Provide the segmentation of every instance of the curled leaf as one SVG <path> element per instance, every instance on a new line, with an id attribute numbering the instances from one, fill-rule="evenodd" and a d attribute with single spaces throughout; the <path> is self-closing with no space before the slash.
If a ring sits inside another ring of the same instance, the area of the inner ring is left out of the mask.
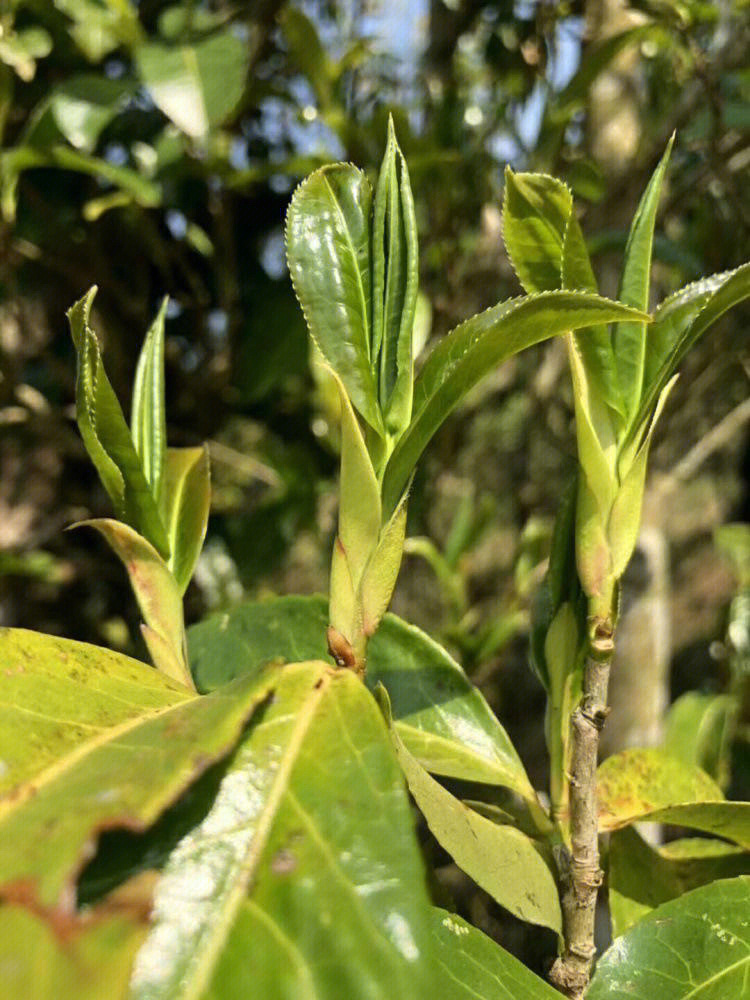
<path id="1" fill-rule="evenodd" d="M 112 519 L 92 519 L 73 526 L 91 526 L 101 533 L 124 564 L 145 623 L 144 637 L 158 669 L 189 687 L 194 687 L 187 664 L 182 598 L 174 577 L 159 554 L 149 542 L 127 525 Z"/>
<path id="2" fill-rule="evenodd" d="M 117 516 L 146 538 L 166 558 L 169 553 L 168 541 L 159 511 L 119 403 L 105 372 L 97 339 L 89 324 L 91 308 L 97 290 L 95 285 L 86 295 L 69 309 L 67 314 L 77 355 L 76 400 L 76 416 L 85 447 L 114 506 Z"/>

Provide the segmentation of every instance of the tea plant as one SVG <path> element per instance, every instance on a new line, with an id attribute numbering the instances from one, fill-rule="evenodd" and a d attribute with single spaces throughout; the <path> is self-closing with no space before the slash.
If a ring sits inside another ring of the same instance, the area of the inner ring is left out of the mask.
<path id="1" fill-rule="evenodd" d="M 617 589 L 637 536 L 649 443 L 678 361 L 711 322 L 750 292 L 750 267 L 687 287 L 647 316 L 651 242 L 664 160 L 644 197 L 630 233 L 619 304 L 599 297 L 568 189 L 549 177 L 508 174 L 505 207 L 506 244 L 527 293 L 466 320 L 437 344 L 415 378 L 412 337 L 417 285 L 417 233 L 407 168 L 391 128 L 375 191 L 356 167 L 337 163 L 313 173 L 294 193 L 287 220 L 289 268 L 308 326 L 341 400 L 341 462 L 338 528 L 332 555 L 329 598 L 292 596 L 238 607 L 184 631 L 181 601 L 204 537 L 208 508 L 208 466 L 204 449 L 167 449 L 164 413 L 163 307 L 147 335 L 137 370 L 130 429 L 107 380 L 91 320 L 94 289 L 68 313 L 78 356 L 77 412 L 80 431 L 118 516 L 89 522 L 105 536 L 127 569 L 143 618 L 143 634 L 155 669 L 104 649 L 11 628 L 0 633 L 2 720 L 0 727 L 0 973 L 9 995 L 64 998 L 382 998 L 555 997 L 558 993 L 469 923 L 430 904 L 406 786 L 437 840 L 471 878 L 518 918 L 556 931 L 561 946 L 551 979 L 569 997 L 663 996 L 745 996 L 750 949 L 746 942 L 750 805 L 725 801 L 722 790 L 703 770 L 658 751 L 628 751 L 595 768 L 617 612 Z M 548 692 L 547 736 L 551 761 L 551 809 L 541 803 L 507 734 L 455 660 L 427 635 L 386 612 L 401 564 L 410 478 L 432 435 L 476 382 L 511 355 L 555 335 L 566 335 L 573 374 L 579 453 L 578 482 L 561 509 L 533 632 L 534 662 Z M 609 871 L 615 939 L 588 986 L 600 865 L 597 834 L 612 832 Z M 642 819 L 674 823 L 712 836 L 651 849 L 630 827 Z M 440 778 L 484 788 L 482 802 L 451 793 Z"/>

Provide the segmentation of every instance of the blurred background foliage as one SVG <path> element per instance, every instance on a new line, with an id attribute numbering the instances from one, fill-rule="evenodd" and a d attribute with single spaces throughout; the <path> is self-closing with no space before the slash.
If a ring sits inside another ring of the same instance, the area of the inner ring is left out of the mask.
<path id="1" fill-rule="evenodd" d="M 170 443 L 211 445 L 215 494 L 206 550 L 188 595 L 188 618 L 271 592 L 324 591 L 335 521 L 335 424 L 325 386 L 314 384 L 306 335 L 286 272 L 282 239 L 284 215 L 294 185 L 317 165 L 346 158 L 374 173 L 380 163 L 389 111 L 411 169 L 421 240 L 420 340 L 444 334 L 459 319 L 521 291 L 501 244 L 500 207 L 504 166 L 552 172 L 569 182 L 581 211 L 604 293 L 613 294 L 632 210 L 669 137 L 679 132 L 658 224 L 654 295 L 750 258 L 750 20 L 747 0 L 8 0 L 0 8 L 0 623 L 65 634 L 138 654 L 137 613 L 120 565 L 85 531 L 61 532 L 73 520 L 110 513 L 73 424 L 74 355 L 63 312 L 94 282 L 99 285 L 94 321 L 120 399 L 127 399 L 141 340 L 163 294 L 169 293 L 166 360 Z M 553 514 L 576 455 L 564 354 L 559 343 L 526 353 L 485 381 L 436 439 L 422 464 L 410 503 L 408 550 L 393 609 L 447 641 L 489 697 L 526 759 L 533 780 L 544 784 L 541 691 L 526 665 L 529 604 L 542 574 Z M 747 521 L 750 345 L 745 334 L 749 311 L 733 311 L 689 359 L 658 432 L 642 540 L 627 582 L 608 749 L 664 740 L 664 712 L 686 690 L 725 697 L 747 674 L 747 569 L 737 563 L 737 535 L 724 536 L 722 554 L 711 533 L 727 521 Z M 480 893 L 466 903 L 491 930 L 492 910 Z M 747 723 L 722 713 L 725 737 Z M 680 746 L 680 718 L 669 723 L 671 746 Z"/>

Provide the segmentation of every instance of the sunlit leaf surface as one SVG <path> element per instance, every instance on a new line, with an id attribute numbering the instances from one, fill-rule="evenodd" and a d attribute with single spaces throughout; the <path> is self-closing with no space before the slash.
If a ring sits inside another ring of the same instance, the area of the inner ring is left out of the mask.
<path id="1" fill-rule="evenodd" d="M 0 909 L 0 982 L 3 996 L 11 1000 L 123 1000 L 127 995 L 131 967 L 136 953 L 147 932 L 147 909 L 137 916 L 123 911 L 88 917 L 64 919 L 34 912 L 26 906 L 5 904 Z"/>
<path id="2" fill-rule="evenodd" d="M 388 614 L 368 646 L 368 687 L 382 681 L 389 693 L 395 724 L 406 746 L 429 771 L 450 777 L 507 786 L 532 799 L 534 794 L 522 765 L 508 736 L 481 695 L 450 655 L 424 632 Z M 249 603 L 212 617 L 188 630 L 191 667 L 199 690 L 209 690 L 237 676 L 240 672 L 259 669 L 274 658 L 289 661 L 326 657 L 327 601 L 322 597 L 283 597 L 260 603 Z"/>
<path id="3" fill-rule="evenodd" d="M 553 291 L 503 302 L 461 324 L 439 341 L 427 359 L 415 383 L 412 420 L 389 461 L 384 480 L 383 501 L 386 514 L 395 508 L 421 454 L 433 435 L 468 391 L 501 363 L 528 347 L 562 333 L 622 319 L 647 319 L 640 312 L 588 293 Z"/>
<path id="4" fill-rule="evenodd" d="M 442 979 L 440 996 L 441 1000 L 559 1000 L 560 994 L 487 936 L 458 916 L 436 908 L 433 912 L 433 934 L 437 947 L 437 961 Z"/>
<path id="5" fill-rule="evenodd" d="M 156 894 L 153 930 L 138 957 L 133 978 L 134 1000 L 194 997 L 228 1000 L 258 996 L 264 1000 L 422 998 L 429 995 L 432 972 L 429 907 L 408 798 L 383 719 L 372 697 L 353 674 L 316 661 L 277 668 L 275 694 L 262 717 L 250 729 L 222 781 L 215 802 L 204 821 L 181 841 L 169 860 Z"/>
<path id="6" fill-rule="evenodd" d="M 745 876 L 734 879 L 725 880 L 697 889 L 659 907 L 619 938 L 601 958 L 586 996 L 587 1000 L 691 1000 L 745 1000 L 750 994 L 750 877 Z"/>
<path id="7" fill-rule="evenodd" d="M 135 60 L 138 73 L 155 104 L 175 125 L 192 138 L 204 139 L 210 130 L 229 116 L 237 104 L 245 87 L 249 53 L 248 43 L 231 31 L 224 31 L 206 37 L 191 45 L 174 45 L 151 42 L 137 47 Z"/>
<path id="8" fill-rule="evenodd" d="M 6 629 L 0 632 L 0 761 L 4 762 L 0 790 L 0 898 L 12 898 L 20 883 L 31 887 L 34 906 L 70 910 L 75 901 L 73 885 L 80 868 L 93 853 L 100 832 L 115 827 L 143 830 L 197 777 L 232 748 L 248 718 L 269 691 L 264 681 L 249 676 L 207 697 L 198 697 L 144 664 L 101 648 L 26 631 Z"/>
<path id="9" fill-rule="evenodd" d="M 562 927 L 557 884 L 548 863 L 532 839 L 513 827 L 496 823 L 470 808 L 442 786 L 424 769 L 406 749 L 394 729 L 394 745 L 412 795 L 437 841 L 448 852 L 459 867 L 506 909 L 522 920 L 548 927 L 560 934 Z"/>

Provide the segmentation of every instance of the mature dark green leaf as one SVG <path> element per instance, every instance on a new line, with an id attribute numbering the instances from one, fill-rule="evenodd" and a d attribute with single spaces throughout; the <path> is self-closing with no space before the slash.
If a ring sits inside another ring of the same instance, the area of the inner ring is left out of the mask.
<path id="1" fill-rule="evenodd" d="M 510 787 L 534 802 L 535 795 L 511 741 L 478 690 L 471 684 L 461 668 L 439 644 L 416 628 L 387 613 L 368 646 L 367 684 L 372 688 L 381 681 L 389 693 L 395 725 L 406 746 L 429 771 L 450 777 Z M 258 671 L 268 662 L 326 657 L 327 602 L 324 597 L 283 597 L 264 602 L 241 605 L 227 613 L 216 615 L 188 629 L 190 664 L 197 686 L 202 690 L 211 690 L 246 671 Z"/>
<path id="2" fill-rule="evenodd" d="M 738 709 L 737 699 L 730 695 L 714 695 L 690 691 L 678 698 L 669 709 L 665 724 L 664 747 L 667 753 L 686 763 L 699 766 L 715 779 L 720 786 L 725 787 L 729 779 L 729 758 L 734 725 Z"/>
<path id="3" fill-rule="evenodd" d="M 601 958 L 586 996 L 587 1000 L 652 1000 L 656 995 L 662 1000 L 743 1000 L 749 995 L 750 971 L 750 942 L 748 934 L 750 923 L 750 877 L 745 876 L 713 883 L 660 906 L 618 939 Z"/>
<path id="4" fill-rule="evenodd" d="M 692 828 L 734 841 L 750 850 L 750 803 L 725 801 L 720 788 L 707 774 L 696 767 L 691 767 L 661 751 L 650 749 L 624 751 L 609 758 L 599 767 L 597 780 L 600 815 L 599 821 L 601 832 L 609 832 L 646 819 Z"/>
<path id="5" fill-rule="evenodd" d="M 406 162 L 397 144 L 392 119 L 390 119 L 386 149 L 378 180 L 373 212 L 372 262 L 373 268 L 372 359 L 378 359 L 379 377 L 379 398 L 387 430 L 396 438 L 408 426 L 411 414 L 413 379 L 412 335 L 418 288 L 418 252 L 416 218 Z"/>
<path id="6" fill-rule="evenodd" d="M 347 997 L 377 1000 L 385 996 L 422 1000 L 433 989 L 429 905 L 408 799 L 381 714 L 369 693 L 350 671 L 337 670 L 317 661 L 273 670 L 275 695 L 259 722 L 252 725 L 224 776 L 214 804 L 202 823 L 183 839 L 170 857 L 156 892 L 152 932 L 137 959 L 133 979 L 133 1000 L 193 997 L 230 1000 L 255 996 L 269 1000 L 298 1000 L 302 997 L 337 1000 Z"/>
<path id="7" fill-rule="evenodd" d="M 693 838 L 677 841 L 662 847 L 651 846 L 633 829 L 627 828 L 613 833 L 610 839 L 608 862 L 609 901 L 614 937 L 619 936 L 654 908 L 691 890 L 716 880 L 750 873 L 750 853 L 722 841 Z"/>
<path id="8" fill-rule="evenodd" d="M 498 824 L 470 808 L 436 781 L 407 750 L 394 727 L 392 733 L 398 759 L 414 799 L 436 840 L 451 856 L 457 865 L 500 904 L 520 919 L 550 928 L 560 934 L 562 925 L 557 885 L 550 866 L 551 858 L 545 858 L 535 842 L 525 834 L 511 826 Z"/>
<path id="9" fill-rule="evenodd" d="M 653 238 L 656 215 L 662 186 L 674 139 L 673 135 L 649 182 L 639 204 L 632 222 L 626 246 L 618 299 L 624 303 L 644 311 L 648 311 Z M 638 412 L 643 394 L 647 351 L 647 325 L 639 322 L 624 322 L 618 324 L 614 332 L 613 346 L 618 366 L 619 380 L 624 402 L 629 416 L 633 416 Z"/>
<path id="10" fill-rule="evenodd" d="M 709 328 L 729 309 L 750 297 L 750 262 L 730 272 L 715 275 L 686 286 L 665 300 L 656 310 L 648 334 L 648 348 L 642 398 L 638 412 L 632 424 L 634 431 L 647 419 L 659 394 L 677 369 L 686 353 Z"/>
<path id="11" fill-rule="evenodd" d="M 74 904 L 74 881 L 103 829 L 121 827 L 143 831 L 211 764 L 231 751 L 248 719 L 270 690 L 269 681 L 252 677 L 241 678 L 231 686 L 201 698 L 146 665 L 105 649 L 18 629 L 4 629 L 0 634 L 0 712 L 0 757 L 5 765 L 0 785 L 0 898 L 14 899 L 14 887 L 24 883 L 34 888 L 27 904 L 41 909 L 57 906 L 66 912 Z"/>
<path id="12" fill-rule="evenodd" d="M 222 123 L 235 109 L 245 88 L 250 52 L 248 43 L 231 30 L 225 30 L 189 45 L 174 45 L 151 42 L 137 46 L 135 53 L 135 61 L 138 73 L 156 105 L 179 128 L 193 139 L 204 140 L 212 128 Z"/>
<path id="13" fill-rule="evenodd" d="M 415 384 L 412 422 L 397 446 L 387 466 L 383 486 L 384 512 L 386 516 L 394 510 L 422 452 L 435 432 L 470 389 L 501 363 L 526 348 L 561 333 L 635 316 L 636 311 L 591 294 L 555 291 L 504 302 L 462 323 L 438 343 L 428 358 Z"/>
<path id="14" fill-rule="evenodd" d="M 128 524 L 144 537 L 166 558 L 169 554 L 167 537 L 160 515 L 119 403 L 105 373 L 98 342 L 89 325 L 90 312 L 96 291 L 95 286 L 67 312 L 77 356 L 76 410 L 79 427 L 86 448 L 113 503 L 117 517 Z"/>
<path id="15" fill-rule="evenodd" d="M 457 915 L 435 908 L 433 912 L 433 938 L 437 952 L 436 958 L 441 976 L 440 1000 L 559 1000 L 560 994 L 487 936 Z"/>
<path id="16" fill-rule="evenodd" d="M 342 381 L 354 406 L 376 432 L 384 433 L 371 358 L 371 188 L 364 174 L 350 164 L 335 164 L 314 172 L 296 190 L 289 207 L 286 226 L 287 256 L 291 278 L 311 335 L 328 363 Z"/>
<path id="17" fill-rule="evenodd" d="M 140 459 L 152 496 L 160 503 L 166 448 L 166 426 L 164 360 L 164 324 L 168 300 L 165 296 L 153 322 L 147 332 L 137 364 L 133 388 L 131 412 L 131 429 L 133 444 Z"/>

